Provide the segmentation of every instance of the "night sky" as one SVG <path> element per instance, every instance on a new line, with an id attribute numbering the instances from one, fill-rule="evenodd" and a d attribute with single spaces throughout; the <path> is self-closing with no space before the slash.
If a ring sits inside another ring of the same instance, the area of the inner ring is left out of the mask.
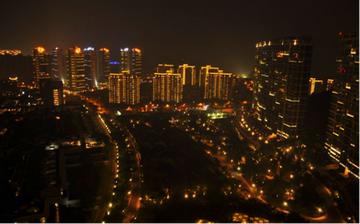
<path id="1" fill-rule="evenodd" d="M 66 1 L 50 0 L 1 0 L 0 5 L 1 10 L 0 17 L 1 34 L 0 39 L 0 48 L 13 48 L 22 49 L 26 53 L 30 53 L 33 46 L 41 44 L 48 48 L 56 46 L 65 47 L 76 45 L 83 47 L 89 46 L 102 47 L 107 47 L 114 51 L 118 51 L 120 47 L 131 46 L 143 48 L 145 70 L 150 71 L 158 63 L 173 63 L 177 64 L 185 62 L 198 65 L 210 63 L 221 67 L 230 72 L 250 72 L 254 63 L 255 41 L 286 36 L 307 35 L 313 38 L 314 51 L 313 56 L 313 73 L 322 75 L 334 74 L 335 68 L 334 63 L 336 55 L 336 36 L 339 31 L 358 31 L 358 12 L 359 6 L 358 0 L 305 0 L 301 1 L 279 0 L 269 0 L 229 1 L 225 0 L 211 1 L 194 0 L 190 1 L 161 1 L 145 0 L 141 1 L 103 0 L 70 0 Z"/>

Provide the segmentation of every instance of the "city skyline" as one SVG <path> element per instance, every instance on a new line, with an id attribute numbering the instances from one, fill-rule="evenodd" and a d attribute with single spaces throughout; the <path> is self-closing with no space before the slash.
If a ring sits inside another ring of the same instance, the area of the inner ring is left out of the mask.
<path id="1" fill-rule="evenodd" d="M 26 1 L 14 0 L 1 2 L 0 26 L 5 34 L 0 37 L 0 222 L 13 223 L 263 223 L 359 223 L 359 217 L 359 23 L 358 0 L 314 1 L 257 0 L 247 1 L 144 1 L 129 3 L 113 0 L 91 1 L 80 0 Z"/>
<path id="2" fill-rule="evenodd" d="M 1 3 L 6 10 L 3 14 L 0 23 L 8 35 L 15 36 L 10 40 L 7 35 L 0 37 L 0 48 L 21 48 L 26 54 L 30 53 L 33 46 L 42 45 L 52 48 L 56 46 L 66 48 L 75 44 L 84 47 L 90 46 L 111 48 L 114 52 L 123 47 L 129 46 L 142 48 L 146 59 L 144 65 L 144 70 L 148 72 L 158 63 L 164 62 L 168 63 L 217 64 L 226 69 L 238 73 L 248 73 L 252 70 L 254 49 L 253 45 L 262 38 L 267 39 L 274 39 L 286 36 L 310 36 L 315 46 L 312 73 L 316 75 L 334 75 L 333 69 L 328 66 L 336 55 L 336 50 L 331 47 L 337 42 L 335 37 L 338 32 L 353 32 L 354 27 L 358 27 L 357 13 L 358 5 L 357 1 L 330 2 L 326 1 L 302 1 L 296 4 L 297 9 L 283 1 L 274 1 L 237 3 L 233 1 L 225 3 L 217 3 L 217 6 L 201 1 L 194 3 L 185 2 L 180 5 L 165 4 L 160 1 L 138 5 L 107 1 L 99 3 L 87 2 L 54 1 L 50 3 L 39 0 L 31 3 L 14 1 Z M 33 12 L 30 16 L 25 10 L 29 9 Z M 18 12 L 16 18 L 9 12 Z M 318 32 L 318 27 L 322 27 L 322 32 Z M 265 10 L 271 6 L 271 11 Z M 46 15 L 47 20 L 41 20 Z M 92 13 L 98 16 L 91 17 Z M 62 16 L 66 12 L 67 17 Z M 10 22 L 7 18 L 13 18 Z"/>

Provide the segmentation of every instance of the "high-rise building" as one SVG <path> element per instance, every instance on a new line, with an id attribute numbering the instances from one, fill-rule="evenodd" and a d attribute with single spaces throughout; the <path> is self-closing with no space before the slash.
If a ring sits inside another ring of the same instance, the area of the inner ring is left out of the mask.
<path id="1" fill-rule="evenodd" d="M 177 103 L 182 101 L 182 97 L 183 87 L 181 78 L 181 74 L 175 73 L 173 73 L 171 69 L 166 72 L 162 73 L 154 73 L 153 82 L 153 100 L 155 101 L 166 102 L 173 102 Z"/>
<path id="2" fill-rule="evenodd" d="M 345 169 L 345 173 L 349 173 L 358 178 L 359 178 L 359 102 L 359 54 L 358 37 L 356 33 L 348 33 L 350 34 L 339 33 L 339 42 L 340 44 L 338 57 L 336 61 L 337 65 L 337 77 L 335 78 L 332 90 L 332 97 L 329 118 L 327 135 L 325 141 L 325 149 L 327 150 L 330 157 Z"/>
<path id="3" fill-rule="evenodd" d="M 232 75 L 231 73 L 225 73 L 221 70 L 219 70 L 215 72 L 209 71 L 206 76 L 206 81 L 204 87 L 204 99 L 213 100 L 229 100 L 230 98 L 231 83 Z"/>
<path id="4" fill-rule="evenodd" d="M 53 49 L 52 48 L 50 60 L 51 73 L 51 77 L 55 79 L 61 80 L 65 80 L 66 76 L 65 55 L 64 57 L 63 49 L 57 47 Z"/>
<path id="5" fill-rule="evenodd" d="M 140 103 L 140 83 L 141 81 L 139 76 L 134 75 L 127 73 L 110 73 L 108 80 L 109 98 L 109 103 L 114 104 L 121 104 L 134 105 Z"/>
<path id="6" fill-rule="evenodd" d="M 310 77 L 309 80 L 309 95 L 318 93 L 325 91 L 325 87 L 324 82 L 323 80 L 314 78 L 315 77 Z"/>
<path id="7" fill-rule="evenodd" d="M 94 48 L 92 47 L 86 47 L 88 48 L 84 48 L 84 63 L 85 77 L 87 88 L 94 88 L 98 87 L 97 78 L 97 54 Z"/>
<path id="8" fill-rule="evenodd" d="M 110 50 L 106 48 L 100 48 L 98 52 L 97 71 L 97 81 L 101 81 L 102 82 L 107 80 L 110 73 Z"/>
<path id="9" fill-rule="evenodd" d="M 182 84 L 185 85 L 190 86 L 194 86 L 196 83 L 195 70 L 195 66 L 186 64 L 182 64 L 184 65 L 179 65 L 178 70 L 177 72 L 182 75 Z"/>
<path id="10" fill-rule="evenodd" d="M 228 100 L 230 96 L 231 82 L 230 83 L 232 74 L 230 73 L 224 73 L 223 70 L 219 69 L 219 67 L 214 67 L 210 65 L 201 66 L 199 75 L 197 79 L 198 81 L 197 82 L 202 92 L 202 97 L 205 99 L 214 100 L 212 99 L 223 100 Z"/>
<path id="11" fill-rule="evenodd" d="M 124 72 L 132 74 L 137 76 L 141 76 L 142 74 L 142 53 L 141 49 L 137 48 L 133 48 L 131 49 L 127 48 L 123 48 L 121 49 L 120 50 L 120 62 L 121 72 Z"/>
<path id="12" fill-rule="evenodd" d="M 84 56 L 84 52 L 78 47 L 74 47 L 67 50 L 67 70 L 69 82 L 69 86 L 71 91 L 78 92 L 84 91 L 86 89 L 85 80 Z"/>
<path id="13" fill-rule="evenodd" d="M 64 103 L 63 94 L 63 85 L 62 81 L 58 80 L 48 79 L 41 79 L 40 82 L 40 95 L 45 105 L 50 107 L 57 108 L 61 107 Z"/>
<path id="14" fill-rule="evenodd" d="M 43 47 L 40 46 L 33 49 L 33 64 L 34 70 L 35 84 L 38 88 L 39 86 L 39 80 L 43 78 L 49 78 L 50 76 L 49 56 L 46 51 L 44 47 Z"/>
<path id="15" fill-rule="evenodd" d="M 264 127 L 273 133 L 286 139 L 290 138 L 297 139 L 303 134 L 305 109 L 306 105 L 306 100 L 308 93 L 309 75 L 311 67 L 311 61 L 312 51 L 311 40 L 307 38 L 293 38 L 289 38 L 279 39 L 271 41 L 264 41 L 256 43 L 256 62 L 254 72 L 255 77 L 254 96 L 254 103 L 255 115 L 259 121 L 263 123 Z"/>

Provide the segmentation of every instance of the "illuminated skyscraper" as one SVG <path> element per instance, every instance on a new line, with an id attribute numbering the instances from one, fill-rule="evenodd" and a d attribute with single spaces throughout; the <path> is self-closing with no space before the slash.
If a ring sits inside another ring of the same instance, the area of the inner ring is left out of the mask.
<path id="1" fill-rule="evenodd" d="M 185 85 L 190 86 L 194 86 L 196 83 L 195 70 L 195 66 L 186 64 L 182 64 L 184 65 L 180 65 L 178 69 L 178 73 L 182 75 L 182 84 Z"/>
<path id="2" fill-rule="evenodd" d="M 49 78 L 50 76 L 50 71 L 49 56 L 46 51 L 44 47 L 43 47 L 40 46 L 33 49 L 33 63 L 34 71 L 35 83 L 38 88 L 39 86 L 39 80 L 43 78 Z"/>
<path id="3" fill-rule="evenodd" d="M 51 64 L 51 77 L 58 80 L 64 80 L 66 76 L 65 55 L 64 57 L 64 55 L 63 50 L 57 47 L 51 50 L 51 59 L 50 57 Z"/>
<path id="4" fill-rule="evenodd" d="M 109 103 L 114 104 L 121 104 L 134 105 L 140 103 L 140 83 L 141 81 L 139 76 L 132 75 L 127 73 L 110 73 L 108 80 L 109 98 Z"/>
<path id="5" fill-rule="evenodd" d="M 309 39 L 305 38 L 285 38 L 271 41 L 263 41 L 256 44 L 255 84 L 254 93 L 254 107 L 257 119 L 271 132 L 276 134 L 284 138 L 292 138 L 297 139 L 303 131 L 304 118 L 306 103 L 306 98 L 308 94 L 309 75 L 311 67 L 311 59 L 312 47 Z"/>
<path id="6" fill-rule="evenodd" d="M 181 78 L 181 74 L 175 73 L 174 73 L 170 70 L 166 71 L 168 72 L 162 73 L 154 73 L 153 82 L 153 100 L 155 101 L 166 102 L 173 102 L 178 103 L 182 101 L 182 97 L 183 87 Z"/>
<path id="7" fill-rule="evenodd" d="M 122 48 L 124 49 L 120 49 L 120 62 L 121 72 L 125 72 L 129 73 L 133 75 L 140 76 L 142 75 L 142 53 L 141 49 L 137 48 L 131 48 L 133 49 L 126 48 Z"/>
<path id="8" fill-rule="evenodd" d="M 337 63 L 337 76 L 334 82 L 332 93 L 332 99 L 328 125 L 327 136 L 325 142 L 325 148 L 332 159 L 338 162 L 341 166 L 345 168 L 345 173 L 350 173 L 358 178 L 359 178 L 359 103 L 359 55 L 358 36 L 354 33 L 348 34 L 340 33 L 339 36 L 340 47 L 339 51 L 339 55 L 336 61 Z"/>
<path id="9" fill-rule="evenodd" d="M 85 78 L 84 57 L 84 52 L 79 47 L 76 47 L 68 49 L 67 56 L 67 70 L 69 81 L 69 86 L 71 91 L 78 92 L 84 91 L 86 89 Z"/>
<path id="10" fill-rule="evenodd" d="M 107 80 L 110 73 L 110 50 L 106 48 L 100 48 L 98 52 L 97 69 L 97 76 L 96 80 L 102 82 Z"/>
<path id="11" fill-rule="evenodd" d="M 88 47 L 84 49 L 84 64 L 85 76 L 86 84 L 88 88 L 92 88 L 97 87 L 97 54 L 94 48 L 92 47 Z"/>

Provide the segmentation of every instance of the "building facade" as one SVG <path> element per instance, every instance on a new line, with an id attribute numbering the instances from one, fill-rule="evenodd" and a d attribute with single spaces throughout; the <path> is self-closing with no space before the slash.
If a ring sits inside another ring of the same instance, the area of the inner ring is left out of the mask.
<path id="1" fill-rule="evenodd" d="M 102 82 L 107 81 L 108 77 L 110 73 L 110 50 L 106 48 L 101 48 L 98 50 L 97 61 L 97 76 L 95 80 L 97 80 L 97 82 Z"/>
<path id="2" fill-rule="evenodd" d="M 134 105 L 140 103 L 140 85 L 141 81 L 139 76 L 133 75 L 126 73 L 110 73 L 108 80 L 109 98 L 109 103 L 112 104 L 119 104 Z"/>
<path id="3" fill-rule="evenodd" d="M 359 162 L 358 158 L 359 154 L 359 53 L 358 38 L 357 34 L 353 33 L 345 34 L 340 32 L 339 37 L 339 50 L 338 57 L 336 61 L 337 65 L 337 76 L 334 81 L 332 89 L 332 98 L 328 124 L 328 129 L 325 144 L 325 148 L 331 158 L 344 168 L 346 173 L 349 173 L 358 178 L 359 178 Z"/>
<path id="4" fill-rule="evenodd" d="M 142 53 L 141 49 L 137 48 L 133 48 L 131 49 L 127 48 L 124 48 L 120 49 L 120 66 L 121 72 L 124 72 L 129 73 L 138 76 L 142 77 Z"/>
<path id="5" fill-rule="evenodd" d="M 182 101 L 182 97 L 183 89 L 181 74 L 171 72 L 171 70 L 166 71 L 168 72 L 162 73 L 155 73 L 153 79 L 153 99 L 154 101 L 163 102 L 167 103 L 168 102 L 178 103 Z"/>
<path id="6" fill-rule="evenodd" d="M 196 83 L 196 76 L 195 78 L 196 73 L 195 66 L 186 64 L 181 64 L 183 65 L 179 65 L 177 72 L 178 73 L 182 75 L 182 84 L 188 86 L 194 86 Z"/>
<path id="7" fill-rule="evenodd" d="M 58 80 L 65 80 L 66 76 L 66 72 L 65 59 L 64 53 L 62 49 L 57 47 L 53 49 L 52 48 L 51 55 L 51 59 L 50 57 L 51 65 L 50 63 L 51 69 L 51 77 Z"/>
<path id="8" fill-rule="evenodd" d="M 66 59 L 67 63 L 68 82 L 70 90 L 76 92 L 81 92 L 86 90 L 85 72 L 84 61 L 84 52 L 78 47 L 74 47 L 69 49 L 68 50 Z"/>
<path id="9" fill-rule="evenodd" d="M 263 125 L 267 129 L 271 132 L 286 139 L 291 138 L 298 139 L 303 131 L 304 120 L 306 105 L 306 100 L 308 93 L 309 75 L 311 67 L 312 48 L 310 39 L 304 38 L 291 37 L 281 39 L 257 42 L 256 47 L 256 62 L 254 70 L 255 79 L 254 92 L 254 101 L 253 108 L 255 112 L 255 116 Z"/>
<path id="10" fill-rule="evenodd" d="M 97 53 L 93 47 L 88 47 L 83 49 L 84 53 L 84 68 L 86 84 L 87 88 L 96 88 L 98 85 L 97 80 L 97 63 L 98 65 L 97 58 Z"/>
<path id="11" fill-rule="evenodd" d="M 43 78 L 49 78 L 50 76 L 50 63 L 49 56 L 44 47 L 43 47 L 40 46 L 33 49 L 33 58 L 34 78 L 35 84 L 38 88 L 39 86 L 39 80 Z"/>

